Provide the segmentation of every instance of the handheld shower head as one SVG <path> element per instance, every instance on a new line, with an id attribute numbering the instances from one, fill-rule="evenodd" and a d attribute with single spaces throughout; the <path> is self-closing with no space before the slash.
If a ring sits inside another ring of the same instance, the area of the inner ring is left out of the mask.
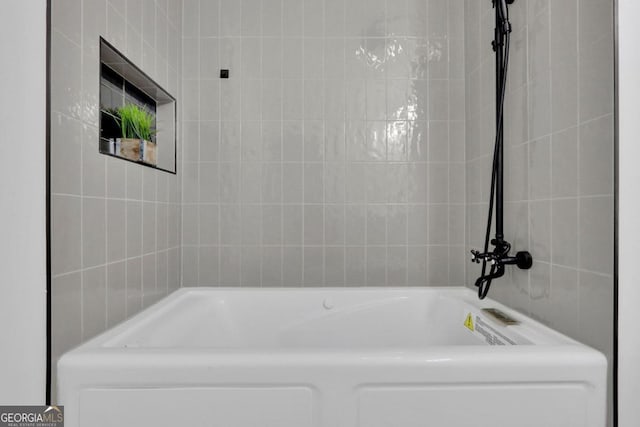
<path id="1" fill-rule="evenodd" d="M 500 14 L 503 19 L 508 19 L 508 11 L 507 0 L 498 0 L 497 3 L 497 7 L 499 8 Z"/>
<path id="2" fill-rule="evenodd" d="M 503 33 L 511 33 L 511 25 L 509 19 L 508 4 L 512 4 L 515 0 L 495 0 L 495 6 L 498 10 L 498 14 L 502 25 L 502 29 Z"/>

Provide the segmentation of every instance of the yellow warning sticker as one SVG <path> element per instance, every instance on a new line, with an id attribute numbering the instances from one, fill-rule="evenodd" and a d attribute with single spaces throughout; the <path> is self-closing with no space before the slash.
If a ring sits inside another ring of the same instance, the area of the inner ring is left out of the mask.
<path id="1" fill-rule="evenodd" d="M 475 331 L 473 320 L 473 317 L 471 313 L 469 313 L 464 322 L 464 326 L 470 330 L 471 332 Z"/>

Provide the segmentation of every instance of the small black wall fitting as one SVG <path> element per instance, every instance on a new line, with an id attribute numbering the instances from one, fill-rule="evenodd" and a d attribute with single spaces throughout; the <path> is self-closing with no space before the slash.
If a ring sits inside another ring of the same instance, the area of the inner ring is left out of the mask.
<path id="1" fill-rule="evenodd" d="M 509 19 L 508 5 L 513 4 L 515 0 L 492 0 L 495 13 L 495 24 L 494 39 L 491 44 L 496 56 L 496 133 L 493 158 L 488 218 L 483 252 L 472 250 L 472 262 L 482 264 L 481 276 L 476 280 L 475 285 L 478 289 L 478 297 L 483 300 L 488 294 L 492 281 L 505 275 L 505 265 L 514 265 L 521 269 L 530 269 L 533 263 L 531 253 L 524 251 L 517 252 L 514 256 L 510 256 L 511 245 L 504 237 L 504 107 L 508 69 L 510 45 L 510 36 L 512 29 Z M 490 240 L 491 228 L 495 209 L 495 237 Z M 489 251 L 489 243 L 493 246 L 493 250 Z"/>

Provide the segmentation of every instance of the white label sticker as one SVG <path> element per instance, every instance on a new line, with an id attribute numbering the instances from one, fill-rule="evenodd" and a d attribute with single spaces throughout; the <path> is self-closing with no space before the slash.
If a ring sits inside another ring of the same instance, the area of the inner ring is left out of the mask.
<path id="1" fill-rule="evenodd" d="M 464 321 L 464 325 L 467 329 L 475 334 L 477 334 L 489 345 L 494 346 L 517 345 L 517 343 L 502 333 L 483 319 L 480 315 L 469 313 Z"/>

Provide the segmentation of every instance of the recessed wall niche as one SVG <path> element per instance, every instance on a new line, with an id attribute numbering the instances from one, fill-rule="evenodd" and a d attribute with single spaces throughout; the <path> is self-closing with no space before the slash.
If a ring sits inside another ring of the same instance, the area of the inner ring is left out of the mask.
<path id="1" fill-rule="evenodd" d="M 100 132 L 99 151 L 104 154 L 172 173 L 176 173 L 176 99 L 105 40 L 100 37 Z"/>

